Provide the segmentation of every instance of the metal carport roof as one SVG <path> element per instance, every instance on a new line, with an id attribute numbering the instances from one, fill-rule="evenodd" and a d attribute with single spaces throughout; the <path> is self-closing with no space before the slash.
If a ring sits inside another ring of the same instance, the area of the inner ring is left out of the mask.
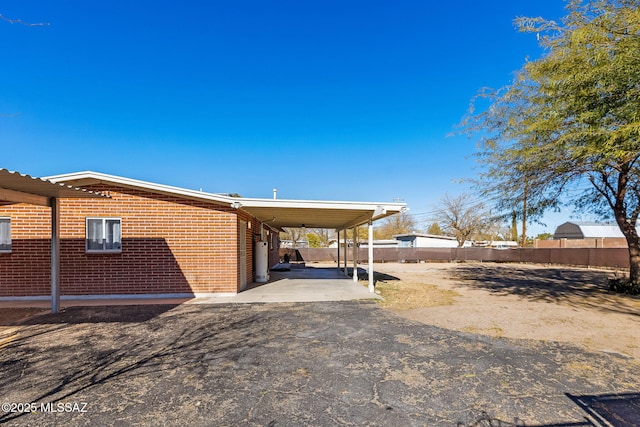
<path id="1" fill-rule="evenodd" d="M 83 189 L 70 186 L 63 183 L 55 183 L 47 179 L 39 178 L 2 168 L 0 168 L 0 202 L 11 203 L 26 203 L 44 206 L 50 206 L 50 198 L 57 198 L 105 197 L 104 195 Z"/>
<path id="2" fill-rule="evenodd" d="M 51 299 L 52 312 L 56 313 L 59 309 L 60 294 L 59 283 L 60 262 L 59 257 L 59 225 L 60 225 L 58 204 L 57 200 L 61 198 L 97 198 L 108 197 L 101 194 L 35 177 L 6 169 L 0 167 L 0 203 L 6 204 L 23 203 L 50 207 L 52 216 L 51 225 Z"/>
<path id="3" fill-rule="evenodd" d="M 406 204 L 401 203 L 336 201 L 269 199 L 234 197 L 220 194 L 182 188 L 89 171 L 45 177 L 54 182 L 63 182 L 69 185 L 78 186 L 85 186 L 106 183 L 114 184 L 127 188 L 141 189 L 162 194 L 177 195 L 192 199 L 210 201 L 245 211 L 271 227 L 279 229 L 288 227 L 327 228 L 339 230 L 344 230 L 401 212 L 406 210 Z"/>
<path id="4" fill-rule="evenodd" d="M 329 201 L 270 199 L 245 199 L 236 200 L 236 206 L 257 218 L 264 223 L 279 229 L 289 227 L 328 228 L 338 230 L 344 230 L 401 212 L 406 209 L 406 204 L 390 203 L 345 202 Z"/>

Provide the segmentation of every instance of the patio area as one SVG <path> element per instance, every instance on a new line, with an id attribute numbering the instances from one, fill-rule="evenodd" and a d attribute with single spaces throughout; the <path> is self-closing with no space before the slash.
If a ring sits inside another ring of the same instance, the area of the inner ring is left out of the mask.
<path id="1" fill-rule="evenodd" d="M 234 296 L 179 298 L 143 298 L 139 297 L 125 298 L 101 298 L 97 297 L 78 299 L 69 299 L 62 296 L 60 307 L 122 305 L 165 304 L 202 304 L 275 302 L 305 302 L 342 301 L 372 299 L 381 299 L 379 295 L 369 292 L 366 286 L 353 282 L 352 278 L 346 275 L 335 267 L 320 266 L 314 267 L 301 264 L 292 264 L 290 271 L 271 271 L 269 281 L 265 283 L 252 283 L 243 291 Z M 46 309 L 51 306 L 48 298 L 38 300 L 8 300 L 0 301 L 0 309 L 7 308 L 20 308 L 29 307 Z"/>

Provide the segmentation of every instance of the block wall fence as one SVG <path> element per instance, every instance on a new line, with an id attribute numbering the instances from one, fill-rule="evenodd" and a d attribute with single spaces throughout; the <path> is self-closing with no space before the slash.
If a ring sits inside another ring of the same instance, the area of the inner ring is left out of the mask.
<path id="1" fill-rule="evenodd" d="M 533 248 L 500 250 L 488 248 L 375 248 L 374 253 L 374 262 L 378 263 L 391 262 L 444 262 L 467 261 L 541 263 L 542 264 L 557 264 L 612 268 L 629 268 L 629 254 L 627 248 Z M 287 252 L 293 261 L 318 262 L 337 262 L 337 248 L 302 248 L 297 250 L 285 249 L 280 250 L 281 257 Z M 368 262 L 368 253 L 366 248 L 358 248 L 357 257 L 358 262 Z M 351 247 L 347 252 L 347 258 L 350 264 L 353 258 Z M 344 263 L 344 248 L 341 248 L 341 258 Z"/>

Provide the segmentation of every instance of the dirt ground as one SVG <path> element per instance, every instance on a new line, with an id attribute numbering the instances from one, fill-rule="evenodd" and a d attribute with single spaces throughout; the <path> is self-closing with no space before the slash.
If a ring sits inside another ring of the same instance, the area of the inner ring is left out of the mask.
<path id="1" fill-rule="evenodd" d="M 607 280 L 619 273 L 609 270 L 554 266 L 470 262 L 466 263 L 423 263 L 419 264 L 401 263 L 375 264 L 376 289 L 385 299 L 378 304 L 405 318 L 448 329 L 497 337 L 515 338 L 572 343 L 593 351 L 603 351 L 631 357 L 640 362 L 640 298 L 611 293 L 607 289 Z M 5 336 L 15 330 L 15 326 L 36 315 L 46 313 L 49 309 L 35 308 L 1 308 L 0 313 L 0 333 Z"/>
<path id="2" fill-rule="evenodd" d="M 606 283 L 615 272 L 567 267 L 486 263 L 431 263 L 423 264 L 375 264 L 377 288 L 385 300 L 265 304 L 220 304 L 214 309 L 202 304 L 72 307 L 52 316 L 47 309 L 0 309 L 0 393 L 7 402 L 72 403 L 87 404 L 87 413 L 0 412 L 0 423 L 34 426 L 65 425 L 157 425 L 159 419 L 165 425 L 238 425 L 426 425 L 439 426 L 522 425 L 587 426 L 585 411 L 628 421 L 610 425 L 636 426 L 639 400 L 637 371 L 640 363 L 640 298 L 608 293 Z"/>
<path id="3" fill-rule="evenodd" d="M 16 329 L 15 326 L 32 317 L 37 315 L 49 312 L 49 309 L 22 307 L 15 307 L 8 308 L 4 307 L 0 309 L 0 332 Z"/>
<path id="4" fill-rule="evenodd" d="M 572 343 L 593 351 L 602 351 L 624 355 L 640 361 L 640 298 L 611 293 L 607 289 L 607 280 L 620 272 L 582 268 L 520 264 L 478 263 L 375 264 L 377 289 L 386 299 L 380 304 L 406 318 L 448 329 L 492 336 Z"/>

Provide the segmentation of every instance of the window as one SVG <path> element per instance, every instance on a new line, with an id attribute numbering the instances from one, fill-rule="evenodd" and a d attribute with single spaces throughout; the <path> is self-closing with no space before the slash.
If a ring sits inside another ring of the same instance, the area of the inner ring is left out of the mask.
<path id="1" fill-rule="evenodd" d="M 87 218 L 86 223 L 86 248 L 87 252 L 106 252 L 117 253 L 121 252 L 121 219 L 117 218 Z"/>
<path id="2" fill-rule="evenodd" d="M 0 217 L 0 253 L 8 253 L 12 251 L 11 229 L 10 218 Z"/>
<path id="3" fill-rule="evenodd" d="M 413 247 L 415 246 L 415 242 L 410 240 L 400 240 L 399 245 L 399 247 Z"/>

